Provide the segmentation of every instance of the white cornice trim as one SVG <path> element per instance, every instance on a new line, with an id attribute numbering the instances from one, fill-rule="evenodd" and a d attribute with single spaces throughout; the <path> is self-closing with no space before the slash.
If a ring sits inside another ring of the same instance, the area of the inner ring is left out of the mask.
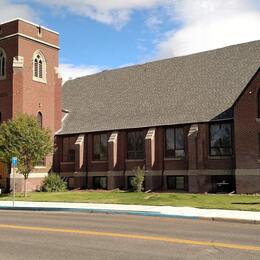
<path id="1" fill-rule="evenodd" d="M 32 40 L 37 42 L 48 46 L 53 48 L 60 49 L 57 45 L 54 45 L 41 40 L 37 39 L 33 37 L 31 37 L 21 33 L 17 33 L 13 34 L 0 38 L 0 41 L 10 38 L 17 36 L 24 37 L 24 38 Z"/>
<path id="2" fill-rule="evenodd" d="M 3 23 L 1 25 L 16 21 L 22 21 L 26 23 L 31 24 L 31 25 L 43 28 L 43 29 L 53 33 L 59 35 L 59 33 L 55 31 L 40 25 L 29 21 L 25 19 L 21 18 L 17 17 L 19 18 L 17 18 L 10 20 L 6 21 Z"/>

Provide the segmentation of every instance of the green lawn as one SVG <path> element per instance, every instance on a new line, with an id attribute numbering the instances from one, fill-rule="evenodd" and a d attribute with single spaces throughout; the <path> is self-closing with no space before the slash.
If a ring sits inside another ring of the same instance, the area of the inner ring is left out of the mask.
<path id="1" fill-rule="evenodd" d="M 69 192 L 55 193 L 49 193 L 37 192 L 29 193 L 27 198 L 25 198 L 21 195 L 16 196 L 16 200 L 36 201 L 61 202 L 76 202 L 99 203 L 135 204 L 142 205 L 178 206 L 187 206 L 201 208 L 231 209 L 236 210 L 241 210 L 260 211 L 260 195 L 236 195 L 208 194 L 209 195 L 200 194 L 167 193 L 140 193 L 117 191 L 67 191 Z M 1 195 L 0 200 L 11 200 L 13 196 L 9 195 Z"/>

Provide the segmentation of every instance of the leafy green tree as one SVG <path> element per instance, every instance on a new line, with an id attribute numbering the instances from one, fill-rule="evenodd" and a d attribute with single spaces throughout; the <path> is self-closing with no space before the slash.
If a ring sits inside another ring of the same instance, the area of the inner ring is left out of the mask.
<path id="1" fill-rule="evenodd" d="M 24 176 L 24 196 L 27 196 L 27 180 L 31 171 L 42 159 L 53 151 L 53 143 L 51 137 L 51 133 L 49 129 L 45 129 L 40 126 L 37 121 L 35 117 L 23 114 L 17 116 L 13 119 L 3 123 L 0 126 L 0 160 L 6 164 L 10 164 L 10 160 L 14 156 L 18 158 L 18 164 L 17 166 L 18 172 Z"/>
<path id="2" fill-rule="evenodd" d="M 133 170 L 134 174 L 134 176 L 131 180 L 131 185 L 133 189 L 133 191 L 138 192 L 140 192 L 144 190 L 143 183 L 144 185 L 144 168 L 140 168 L 138 165 L 137 169 L 135 169 Z"/>

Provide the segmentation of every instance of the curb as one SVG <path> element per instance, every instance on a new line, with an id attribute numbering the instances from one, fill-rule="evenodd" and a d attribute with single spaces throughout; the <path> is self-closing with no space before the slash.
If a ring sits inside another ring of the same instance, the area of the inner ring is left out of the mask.
<path id="1" fill-rule="evenodd" d="M 249 224 L 260 224 L 260 221 L 258 220 L 250 219 L 252 220 L 246 219 L 235 219 L 229 218 L 213 217 L 202 217 L 198 219 L 205 220 L 209 220 L 219 222 L 227 222 L 232 223 Z"/>
<path id="2" fill-rule="evenodd" d="M 50 212 L 79 212 L 94 213 L 113 214 L 128 215 L 147 216 L 154 217 L 175 218 L 194 219 L 199 219 L 199 217 L 193 216 L 172 215 L 164 214 L 154 211 L 136 211 L 128 210 L 130 211 L 122 210 L 118 210 L 102 209 L 98 209 L 90 208 L 92 209 L 78 208 L 58 208 L 38 207 L 24 207 L 18 206 L 12 207 L 6 206 L 2 206 L 1 205 L 0 210 L 15 211 L 34 211 L 45 212 L 43 211 Z"/>
<path id="3" fill-rule="evenodd" d="M 135 211 L 129 210 L 131 211 L 121 210 L 100 209 L 90 208 L 91 209 L 83 208 L 70 208 L 38 207 L 27 207 L 17 206 L 13 207 L 7 206 L 0 206 L 0 210 L 13 211 L 30 211 L 37 212 L 35 211 L 42 212 L 72 212 L 93 213 L 108 214 L 131 215 L 141 216 L 154 217 L 170 218 L 181 219 L 202 220 L 206 221 L 227 222 L 231 223 L 252 224 L 260 224 L 260 221 L 251 219 L 252 220 L 242 219 L 223 218 L 219 217 L 203 217 L 182 215 L 166 214 L 154 211 Z"/>

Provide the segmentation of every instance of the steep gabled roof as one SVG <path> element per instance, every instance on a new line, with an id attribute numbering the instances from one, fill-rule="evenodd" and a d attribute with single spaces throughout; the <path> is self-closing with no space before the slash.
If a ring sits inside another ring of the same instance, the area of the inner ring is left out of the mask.
<path id="1" fill-rule="evenodd" d="M 182 124 L 198 122 L 209 122 L 231 108 L 243 90 L 260 67 L 260 41 L 255 41 L 191 55 L 167 59 L 114 70 L 106 71 L 93 75 L 80 78 L 66 82 L 63 87 L 63 108 L 68 110 L 69 114 L 64 121 L 60 134 L 66 134 L 99 131 L 166 125 Z"/>

